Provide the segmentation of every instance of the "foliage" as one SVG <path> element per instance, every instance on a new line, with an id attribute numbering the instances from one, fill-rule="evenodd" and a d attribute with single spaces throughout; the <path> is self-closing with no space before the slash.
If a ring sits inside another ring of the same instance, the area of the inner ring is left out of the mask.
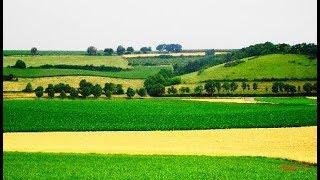
<path id="1" fill-rule="evenodd" d="M 112 92 L 110 90 L 106 90 L 105 92 L 104 90 L 104 93 L 108 99 L 111 99 L 112 95 Z"/>
<path id="2" fill-rule="evenodd" d="M 39 98 L 43 96 L 44 92 L 44 88 L 42 86 L 38 86 L 34 91 L 37 97 Z"/>
<path id="3" fill-rule="evenodd" d="M 205 90 L 204 89 L 202 85 L 199 85 L 195 87 L 194 92 L 194 93 L 198 95 L 203 94 L 201 93 Z"/>
<path id="4" fill-rule="evenodd" d="M 211 56 L 215 55 L 215 50 L 213 49 L 208 49 L 210 50 L 206 50 L 205 53 L 206 56 Z"/>
<path id="5" fill-rule="evenodd" d="M 91 87 L 91 89 L 92 87 L 91 92 L 95 98 L 97 98 L 101 96 L 102 94 L 102 89 L 100 85 L 99 84 L 95 84 L 97 85 Z"/>
<path id="6" fill-rule="evenodd" d="M 188 87 L 181 87 L 179 90 L 181 94 L 186 94 L 190 93 L 190 88 Z"/>
<path id="7" fill-rule="evenodd" d="M 189 56 L 184 57 L 167 55 L 159 55 L 161 56 L 153 57 L 133 57 L 127 58 L 128 62 L 129 65 L 134 66 L 150 66 L 165 65 L 169 65 L 182 66 L 188 63 L 189 62 L 194 61 L 202 57 L 193 56 L 189 57 Z"/>
<path id="8" fill-rule="evenodd" d="M 77 98 L 79 93 L 77 89 L 72 87 L 70 89 L 70 97 L 73 98 Z"/>
<path id="9" fill-rule="evenodd" d="M 113 54 L 114 52 L 115 51 L 111 48 L 105 48 L 104 51 L 104 55 L 109 56 Z"/>
<path id="10" fill-rule="evenodd" d="M 145 88 L 141 88 L 136 91 L 139 96 L 143 97 L 147 95 L 147 92 Z"/>
<path id="11" fill-rule="evenodd" d="M 177 94 L 177 89 L 173 86 L 172 86 L 168 88 L 167 91 L 168 94 L 175 94 L 173 95 Z"/>
<path id="12" fill-rule="evenodd" d="M 3 73 L 3 81 L 18 81 L 18 78 L 14 75 L 13 74 L 5 75 Z"/>
<path id="13" fill-rule="evenodd" d="M 32 47 L 30 51 L 31 55 L 36 55 L 38 51 L 36 47 Z"/>
<path id="14" fill-rule="evenodd" d="M 26 65 L 24 61 L 20 60 L 17 60 L 14 66 L 12 67 L 16 68 L 21 69 L 26 69 Z"/>
<path id="15" fill-rule="evenodd" d="M 28 93 L 33 92 L 33 89 L 31 83 L 29 82 L 26 86 L 24 90 L 23 91 L 23 92 L 27 92 Z"/>
<path id="16" fill-rule="evenodd" d="M 107 66 L 103 65 L 99 66 L 87 65 L 66 65 L 62 64 L 54 65 L 44 64 L 46 65 L 41 65 L 37 67 L 30 67 L 28 68 L 37 69 L 79 69 L 83 70 L 98 71 L 106 71 L 117 72 L 123 70 L 123 68 L 111 66 Z"/>
<path id="17" fill-rule="evenodd" d="M 143 47 L 139 50 L 143 53 L 146 54 L 147 52 L 151 52 L 152 51 L 151 47 Z"/>
<path id="18" fill-rule="evenodd" d="M 237 83 L 233 81 L 233 82 L 230 83 L 230 90 L 234 92 L 238 87 L 238 84 Z"/>
<path id="19" fill-rule="evenodd" d="M 303 90 L 308 94 L 310 94 L 314 88 L 312 84 L 307 82 L 307 84 L 306 82 L 303 86 Z"/>
<path id="20" fill-rule="evenodd" d="M 117 86 L 113 83 L 105 83 L 105 85 L 103 89 L 106 94 L 107 90 L 109 92 L 112 94 L 116 93 L 115 92 L 115 87 Z"/>
<path id="21" fill-rule="evenodd" d="M 124 54 L 126 50 L 123 46 L 120 45 L 118 46 L 116 51 L 117 55 L 123 55 Z"/>
<path id="22" fill-rule="evenodd" d="M 215 86 L 216 88 L 215 84 L 216 85 L 214 81 L 212 80 L 208 80 L 210 81 L 207 81 L 204 87 L 204 88 L 209 95 L 213 95 L 215 91 Z"/>
<path id="23" fill-rule="evenodd" d="M 178 81 L 176 80 L 172 80 L 173 74 L 172 70 L 164 69 L 162 69 L 156 74 L 147 78 L 144 82 L 144 87 L 146 88 L 147 92 L 150 96 L 160 96 L 164 94 L 165 92 L 165 86 L 173 85 L 170 83 L 175 83 Z"/>
<path id="24" fill-rule="evenodd" d="M 79 92 L 83 98 L 87 98 L 86 97 L 91 95 L 92 93 L 93 86 L 92 83 L 88 82 L 84 79 L 80 81 L 79 86 Z"/>
<path id="25" fill-rule="evenodd" d="M 121 95 L 119 94 L 124 94 L 123 86 L 121 84 L 117 84 L 115 87 L 115 94 Z"/>
<path id="26" fill-rule="evenodd" d="M 48 86 L 45 90 L 45 92 L 47 92 L 49 98 L 53 98 L 55 95 L 54 87 L 53 84 L 48 84 Z"/>
<path id="27" fill-rule="evenodd" d="M 67 96 L 65 92 L 65 91 L 62 90 L 60 94 L 60 98 L 63 99 L 65 99 Z"/>
<path id="28" fill-rule="evenodd" d="M 90 55 L 96 55 L 97 53 L 97 48 L 93 46 L 89 46 L 87 49 L 87 54 Z"/>
<path id="29" fill-rule="evenodd" d="M 133 47 L 128 47 L 126 51 L 130 54 L 132 54 L 134 51 Z"/>
<path id="30" fill-rule="evenodd" d="M 131 99 L 135 94 L 136 93 L 134 89 L 130 87 L 129 86 L 126 92 L 127 97 Z"/>
<path id="31" fill-rule="evenodd" d="M 175 52 L 181 52 L 182 50 L 182 46 L 179 44 L 161 44 L 159 45 L 155 48 L 159 51 Z"/>
<path id="32" fill-rule="evenodd" d="M 252 89 L 253 87 L 253 90 L 257 90 L 258 88 L 258 82 L 254 82 L 253 85 Z"/>

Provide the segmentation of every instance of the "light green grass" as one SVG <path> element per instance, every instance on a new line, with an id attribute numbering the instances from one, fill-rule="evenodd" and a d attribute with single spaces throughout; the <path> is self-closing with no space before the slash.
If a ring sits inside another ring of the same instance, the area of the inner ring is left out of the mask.
<path id="1" fill-rule="evenodd" d="M 317 101 L 316 99 L 310 99 L 302 97 L 284 97 L 280 98 L 268 97 L 257 97 L 255 99 L 261 102 L 265 102 L 277 104 L 288 104 L 307 105 L 314 105 L 318 102 Z"/>
<path id="2" fill-rule="evenodd" d="M 307 56 L 303 55 L 285 54 L 273 54 L 259 57 L 249 60 L 246 58 L 244 63 L 241 63 L 235 66 L 229 67 L 224 67 L 224 65 L 218 65 L 204 70 L 200 75 L 196 72 L 184 75 L 182 75 L 182 81 L 188 83 L 192 83 L 204 81 L 210 79 L 234 79 L 245 78 L 249 80 L 267 78 L 317 78 L 317 64 L 316 60 L 310 60 Z"/>
<path id="3" fill-rule="evenodd" d="M 85 75 L 90 76 L 114 77 L 116 78 L 135 79 L 144 79 L 157 73 L 162 69 L 170 69 L 173 67 L 171 66 L 137 66 L 129 70 L 124 70 L 115 72 L 109 71 L 92 71 L 88 70 L 68 69 L 25 69 L 7 68 L 3 68 L 3 74 L 6 75 L 13 74 L 18 77 L 28 78 L 39 77 L 65 76 L 77 75 L 81 76 Z"/>
<path id="4" fill-rule="evenodd" d="M 185 101 L 178 99 L 139 99 L 129 100 L 123 99 L 103 100 L 61 100 L 57 99 L 23 100 L 4 100 L 4 132 L 35 131 L 89 131 L 112 130 L 157 130 L 212 129 L 235 128 L 266 128 L 306 126 L 313 126 L 317 124 L 316 111 L 316 102 L 314 101 L 312 105 L 287 103 L 273 104 L 248 104 L 220 103 L 189 101 Z"/>
<path id="5" fill-rule="evenodd" d="M 125 68 L 129 68 L 127 60 L 123 58 L 120 56 L 92 56 L 70 55 L 63 55 L 61 56 L 14 56 L 2 57 L 4 58 L 3 63 L 4 67 L 7 67 L 8 65 L 13 66 L 19 58 L 20 59 L 22 60 L 26 63 L 27 67 L 31 66 L 36 67 L 47 64 L 52 65 L 64 64 L 67 65 L 91 65 L 98 66 L 102 65 L 109 66 Z"/>
<path id="6" fill-rule="evenodd" d="M 4 179 L 237 179 L 301 179 L 316 179 L 317 173 L 317 166 L 286 160 L 258 157 L 220 157 L 198 156 L 166 156 L 154 155 L 150 156 L 142 155 L 99 155 L 95 154 L 33 153 L 4 152 Z"/>

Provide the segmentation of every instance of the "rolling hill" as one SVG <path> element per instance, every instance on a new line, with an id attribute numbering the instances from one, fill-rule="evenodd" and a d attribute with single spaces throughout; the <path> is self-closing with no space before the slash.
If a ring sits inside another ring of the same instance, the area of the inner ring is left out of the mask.
<path id="1" fill-rule="evenodd" d="M 270 78 L 295 78 L 299 79 L 306 78 L 312 78 L 316 79 L 317 75 L 317 63 L 316 59 L 309 59 L 308 56 L 303 55 L 289 54 L 270 54 L 272 55 L 267 55 L 242 59 L 243 62 L 238 64 L 234 66 L 226 67 L 222 64 L 215 66 L 209 68 L 199 72 L 199 71 L 183 75 L 181 77 L 183 83 L 195 83 L 200 82 L 211 79 L 221 80 L 226 79 L 241 79 L 245 78 L 249 80 L 257 79 Z"/>

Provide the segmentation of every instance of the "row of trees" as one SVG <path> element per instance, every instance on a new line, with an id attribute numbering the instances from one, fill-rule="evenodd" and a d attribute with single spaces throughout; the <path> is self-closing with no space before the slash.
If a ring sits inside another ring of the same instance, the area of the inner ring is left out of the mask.
<path id="1" fill-rule="evenodd" d="M 182 50 L 182 46 L 179 44 L 160 44 L 156 47 L 156 51 L 157 50 L 161 52 L 165 52 L 163 51 L 170 52 L 181 52 Z"/>
<path id="2" fill-rule="evenodd" d="M 272 86 L 272 92 L 275 93 L 283 93 L 285 92 L 289 94 L 293 94 L 297 92 L 301 92 L 301 86 L 295 87 L 297 86 L 292 85 L 282 82 L 274 82 Z M 317 83 L 312 84 L 308 82 L 302 86 L 304 92 L 308 94 L 312 93 L 313 92 L 317 92 Z"/>
<path id="3" fill-rule="evenodd" d="M 116 53 L 117 55 L 130 54 L 134 53 L 135 51 L 133 47 L 128 47 L 126 48 L 120 45 L 119 45 L 115 51 L 111 48 L 106 48 L 103 50 L 104 54 L 104 55 L 108 56 L 112 55 Z M 87 54 L 90 55 L 97 55 L 98 51 L 96 47 L 92 46 L 91 46 L 87 48 Z M 143 47 L 136 53 L 145 53 L 150 52 L 152 51 L 151 47 Z"/>

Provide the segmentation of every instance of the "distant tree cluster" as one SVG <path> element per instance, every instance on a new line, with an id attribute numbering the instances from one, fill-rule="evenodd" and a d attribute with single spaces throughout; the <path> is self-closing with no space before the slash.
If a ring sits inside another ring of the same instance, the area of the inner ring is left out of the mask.
<path id="1" fill-rule="evenodd" d="M 157 50 L 161 52 L 165 51 L 168 52 L 181 52 L 182 50 L 182 46 L 179 44 L 160 44 L 156 47 L 156 51 Z"/>

